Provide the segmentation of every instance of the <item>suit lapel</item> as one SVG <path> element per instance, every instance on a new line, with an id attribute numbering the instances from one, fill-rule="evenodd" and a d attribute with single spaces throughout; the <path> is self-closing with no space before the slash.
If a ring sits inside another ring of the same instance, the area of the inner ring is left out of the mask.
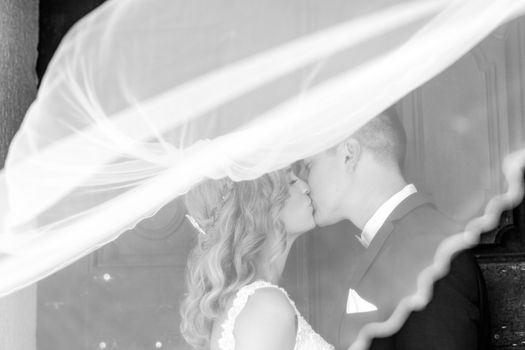
<path id="1" fill-rule="evenodd" d="M 371 244 L 360 258 L 358 264 L 350 278 L 348 283 L 347 288 L 357 289 L 362 280 L 363 280 L 375 261 L 388 238 L 394 230 L 395 221 L 399 220 L 416 208 L 428 202 L 420 193 L 414 193 L 401 202 L 389 216 L 383 225 L 372 240 Z M 346 297 L 342 302 L 344 308 L 339 329 L 339 343 L 342 348 L 348 348 L 355 338 L 362 327 L 367 323 L 377 321 L 378 311 L 366 313 L 352 314 L 346 314 Z"/>
<path id="2" fill-rule="evenodd" d="M 365 275 L 368 270 L 377 256 L 385 241 L 393 230 L 393 224 L 387 220 L 377 233 L 373 239 L 370 245 L 359 261 L 350 280 L 349 287 L 354 288 L 359 285 L 360 282 Z"/>
<path id="3" fill-rule="evenodd" d="M 376 234 L 372 240 L 370 245 L 359 262 L 350 279 L 349 288 L 353 288 L 357 287 L 370 268 L 387 239 L 394 230 L 394 222 L 402 218 L 416 208 L 428 202 L 420 193 L 414 193 L 406 198 L 405 200 L 398 205 L 385 221 L 383 225 Z"/>

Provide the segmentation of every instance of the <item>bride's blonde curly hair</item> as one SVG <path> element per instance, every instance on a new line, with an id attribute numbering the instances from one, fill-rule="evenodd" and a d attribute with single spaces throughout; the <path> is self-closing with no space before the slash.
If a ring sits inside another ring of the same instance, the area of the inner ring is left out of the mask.
<path id="1" fill-rule="evenodd" d="M 186 277 L 187 292 L 181 304 L 181 332 L 188 343 L 197 349 L 208 348 L 213 323 L 224 310 L 227 302 L 241 287 L 254 281 L 257 271 L 256 261 L 263 247 L 271 252 L 269 266 L 286 249 L 286 233 L 283 225 L 279 218 L 279 214 L 289 195 L 287 170 L 281 170 L 263 176 L 255 180 L 236 182 L 226 179 L 204 181 L 186 194 L 185 203 L 189 214 L 203 231 L 196 230 L 198 241 L 188 258 Z"/>

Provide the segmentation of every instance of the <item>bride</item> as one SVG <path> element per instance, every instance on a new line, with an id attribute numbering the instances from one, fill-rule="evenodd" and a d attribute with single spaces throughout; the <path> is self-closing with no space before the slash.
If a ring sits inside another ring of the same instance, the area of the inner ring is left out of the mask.
<path id="1" fill-rule="evenodd" d="M 300 314 L 295 305 L 284 290 L 276 285 L 281 275 L 291 246 L 297 237 L 315 226 L 312 213 L 313 209 L 309 193 L 309 187 L 290 167 L 250 181 L 234 182 L 229 179 L 207 180 L 186 193 L 185 202 L 189 213 L 188 218 L 195 228 L 199 238 L 196 246 L 190 254 L 187 267 L 187 293 L 181 307 L 182 322 L 181 331 L 187 342 L 197 349 L 227 350 L 288 349 L 333 349 L 309 325 Z"/>

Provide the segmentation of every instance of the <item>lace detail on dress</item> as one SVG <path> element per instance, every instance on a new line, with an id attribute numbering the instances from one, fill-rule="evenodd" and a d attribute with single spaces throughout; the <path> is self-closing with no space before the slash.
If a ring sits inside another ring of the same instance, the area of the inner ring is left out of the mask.
<path id="1" fill-rule="evenodd" d="M 275 285 L 265 281 L 257 281 L 241 288 L 237 293 L 229 310 L 226 318 L 222 325 L 222 330 L 221 335 L 218 341 L 219 349 L 224 350 L 235 350 L 235 339 L 233 333 L 236 319 L 246 304 L 250 296 L 254 294 L 257 289 L 265 287 L 277 288 L 283 292 L 289 301 L 295 311 L 297 318 L 297 332 L 294 350 L 332 350 L 335 348 L 328 344 L 320 335 L 315 332 L 299 312 L 294 302 L 290 298 L 285 290 Z"/>
<path id="2" fill-rule="evenodd" d="M 243 287 L 238 291 L 228 312 L 226 319 L 222 325 L 222 332 L 218 342 L 219 348 L 222 350 L 235 350 L 235 340 L 233 332 L 236 319 L 246 304 L 248 299 L 258 288 L 270 286 L 272 285 L 263 281 L 257 281 L 255 282 Z"/>

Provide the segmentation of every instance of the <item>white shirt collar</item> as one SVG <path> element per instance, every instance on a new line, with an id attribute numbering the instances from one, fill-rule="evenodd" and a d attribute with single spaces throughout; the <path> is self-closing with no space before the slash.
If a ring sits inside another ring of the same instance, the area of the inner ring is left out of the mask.
<path id="1" fill-rule="evenodd" d="M 362 232 L 360 236 L 356 236 L 366 249 L 372 240 L 384 223 L 389 216 L 401 202 L 405 200 L 409 196 L 417 192 L 416 187 L 412 184 L 410 184 L 405 186 L 402 190 L 396 193 L 380 206 L 368 221 L 365 225 Z"/>

